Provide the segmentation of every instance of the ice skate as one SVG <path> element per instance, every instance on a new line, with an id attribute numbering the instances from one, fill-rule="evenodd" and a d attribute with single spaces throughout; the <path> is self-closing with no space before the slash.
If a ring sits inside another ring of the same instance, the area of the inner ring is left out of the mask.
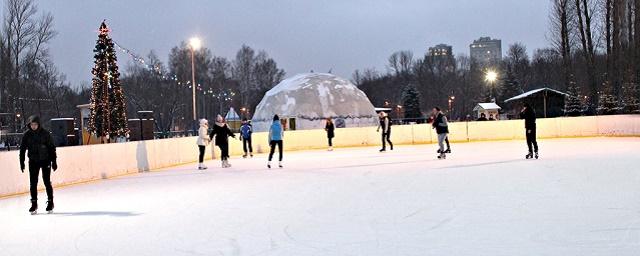
<path id="1" fill-rule="evenodd" d="M 271 162 L 269 161 L 267 165 L 267 166 L 270 170 L 271 166 Z"/>
<path id="2" fill-rule="evenodd" d="M 200 170 L 204 170 L 207 169 L 207 165 L 206 167 L 203 163 L 199 163 L 198 165 L 198 169 Z"/>
<path id="3" fill-rule="evenodd" d="M 333 151 L 333 147 L 329 147 L 328 150 L 329 151 Z"/>
<path id="4" fill-rule="evenodd" d="M 226 160 L 224 161 L 226 168 L 229 168 L 233 166 L 228 162 L 230 161 Z"/>
<path id="5" fill-rule="evenodd" d="M 529 159 L 533 158 L 533 155 L 530 151 L 525 157 L 527 158 L 525 159 Z"/>
<path id="6" fill-rule="evenodd" d="M 253 158 L 253 154 L 251 152 L 250 157 Z"/>
<path id="7" fill-rule="evenodd" d="M 36 215 L 37 213 L 38 204 L 37 206 L 37 200 L 31 200 L 31 204 L 32 202 L 30 209 L 29 207 L 29 211 L 31 215 Z"/>
<path id="8" fill-rule="evenodd" d="M 451 153 L 451 149 L 449 148 L 444 152 L 447 153 Z"/>
<path id="9" fill-rule="evenodd" d="M 52 213 L 54 208 L 54 204 L 52 200 L 48 200 L 50 201 L 47 201 L 47 205 L 46 209 L 47 213 L 51 214 Z"/>
<path id="10" fill-rule="evenodd" d="M 387 149 L 383 148 L 378 151 L 380 152 L 386 152 L 386 150 Z"/>
<path id="11" fill-rule="evenodd" d="M 247 158 L 247 154 L 245 154 L 241 157 L 246 158 Z"/>
<path id="12" fill-rule="evenodd" d="M 279 168 L 283 168 L 282 161 L 279 161 Z"/>
<path id="13" fill-rule="evenodd" d="M 539 157 L 539 156 L 538 152 L 535 152 L 535 159 L 538 159 Z"/>
<path id="14" fill-rule="evenodd" d="M 442 160 L 446 159 L 446 154 L 444 153 L 440 153 L 440 156 L 439 154 L 438 159 Z"/>

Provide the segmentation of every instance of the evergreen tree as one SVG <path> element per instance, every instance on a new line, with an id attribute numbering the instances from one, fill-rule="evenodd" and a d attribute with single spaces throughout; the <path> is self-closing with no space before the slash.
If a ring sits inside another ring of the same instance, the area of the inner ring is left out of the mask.
<path id="1" fill-rule="evenodd" d="M 408 84 L 403 88 L 402 97 L 404 111 L 404 118 L 421 118 L 422 114 L 420 108 L 420 94 L 415 85 L 413 84 Z"/>
<path id="2" fill-rule="evenodd" d="M 574 75 L 570 73 L 567 87 L 567 91 L 569 95 L 565 97 L 565 104 L 564 109 L 565 115 L 570 116 L 580 116 L 583 112 L 583 104 L 581 100 L 580 90 L 577 84 L 574 79 Z"/>
<path id="3" fill-rule="evenodd" d="M 94 67 L 92 71 L 93 76 L 92 83 L 91 106 L 91 112 L 88 130 L 92 133 L 99 137 L 112 138 L 120 136 L 127 136 L 129 131 L 127 125 L 125 97 L 123 89 L 119 79 L 120 74 L 118 70 L 117 61 L 113 42 L 109 35 L 110 31 L 104 20 L 100 26 L 98 38 L 94 52 Z"/>
<path id="4" fill-rule="evenodd" d="M 639 96 L 640 89 L 638 84 L 632 71 L 628 71 L 628 77 L 626 82 L 622 84 L 622 95 L 620 103 L 620 108 L 622 113 L 633 114 L 640 114 L 640 103 Z"/>
<path id="5" fill-rule="evenodd" d="M 598 114 L 603 115 L 611 115 L 616 113 L 618 109 L 618 105 L 615 97 L 613 94 L 613 88 L 608 78 L 607 74 L 605 74 L 605 78 L 602 84 L 601 91 L 598 92 L 598 105 L 597 109 Z"/>
<path id="6" fill-rule="evenodd" d="M 502 87 L 500 88 L 502 91 L 502 98 L 505 100 L 521 94 L 523 93 L 522 89 L 519 82 L 509 67 L 506 72 L 505 78 L 504 78 Z"/>

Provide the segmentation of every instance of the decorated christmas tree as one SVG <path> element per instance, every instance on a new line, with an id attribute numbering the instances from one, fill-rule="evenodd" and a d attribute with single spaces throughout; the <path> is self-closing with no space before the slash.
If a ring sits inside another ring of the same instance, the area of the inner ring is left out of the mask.
<path id="1" fill-rule="evenodd" d="M 402 92 L 402 98 L 404 111 L 404 118 L 418 118 L 423 117 L 420 108 L 420 94 L 415 85 L 411 84 L 407 84 L 404 88 Z"/>
<path id="2" fill-rule="evenodd" d="M 578 116 L 582 115 L 584 109 L 580 92 L 579 88 L 574 78 L 573 74 L 570 74 L 568 81 L 567 90 L 568 96 L 566 96 L 564 109 L 565 115 L 570 116 Z"/>
<path id="3" fill-rule="evenodd" d="M 600 91 L 598 93 L 598 105 L 597 109 L 598 114 L 603 115 L 609 115 L 616 114 L 618 108 L 618 104 L 616 98 L 613 94 L 613 89 L 610 81 L 609 80 L 607 75 L 605 73 L 605 78 Z"/>
<path id="4" fill-rule="evenodd" d="M 118 70 L 117 61 L 113 42 L 109 35 L 110 31 L 104 20 L 100 26 L 98 38 L 94 52 L 94 67 L 92 71 L 93 76 L 92 83 L 91 106 L 91 111 L 88 130 L 98 137 L 109 139 L 111 138 L 127 136 L 129 131 L 127 125 L 125 97 L 123 89 L 119 79 L 120 74 Z"/>
<path id="5" fill-rule="evenodd" d="M 632 114 L 640 114 L 640 99 L 639 101 L 640 93 L 640 87 L 636 81 L 636 77 L 630 69 L 627 73 L 627 81 L 622 84 L 622 92 L 620 104 L 620 108 L 623 113 Z"/>

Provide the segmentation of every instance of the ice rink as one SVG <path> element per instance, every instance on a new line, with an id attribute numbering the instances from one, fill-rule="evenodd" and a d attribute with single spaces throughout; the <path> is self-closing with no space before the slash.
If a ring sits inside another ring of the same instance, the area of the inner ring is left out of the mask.
<path id="1" fill-rule="evenodd" d="M 210 168 L 205 171 L 194 170 L 195 164 L 55 189 L 56 213 L 29 216 L 29 195 L 0 199 L 0 255 L 386 255 L 639 255 L 640 248 L 640 138 L 589 138 L 541 140 L 541 160 L 525 160 L 526 147 L 523 141 L 486 142 L 453 144 L 453 152 L 446 161 L 436 160 L 436 145 L 398 146 L 394 152 L 378 153 L 375 147 L 285 153 L 284 169 L 266 169 L 265 155 L 259 155 L 252 159 L 232 158 L 232 169 L 219 169 L 219 162 L 207 162 Z M 40 212 L 44 211 L 46 195 L 40 192 Z"/>

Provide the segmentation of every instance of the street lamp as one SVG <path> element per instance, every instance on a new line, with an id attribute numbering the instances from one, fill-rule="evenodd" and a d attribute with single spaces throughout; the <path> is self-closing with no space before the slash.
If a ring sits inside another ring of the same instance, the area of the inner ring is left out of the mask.
<path id="1" fill-rule="evenodd" d="M 490 84 L 491 98 L 495 101 L 494 95 L 494 91 L 495 87 L 494 84 L 498 78 L 498 74 L 496 71 L 490 70 L 486 72 L 485 77 L 485 81 L 486 81 Z"/>
<path id="2" fill-rule="evenodd" d="M 449 106 L 449 112 L 453 112 L 453 101 L 455 100 L 455 96 L 450 96 L 448 100 Z"/>
<path id="3" fill-rule="evenodd" d="M 196 103 L 196 88 L 197 84 L 195 80 L 195 51 L 197 51 L 201 46 L 201 41 L 198 37 L 194 37 L 190 39 L 189 43 L 191 51 L 191 57 L 192 75 L 192 79 L 191 83 L 192 87 L 192 101 L 193 121 L 197 120 Z"/>

